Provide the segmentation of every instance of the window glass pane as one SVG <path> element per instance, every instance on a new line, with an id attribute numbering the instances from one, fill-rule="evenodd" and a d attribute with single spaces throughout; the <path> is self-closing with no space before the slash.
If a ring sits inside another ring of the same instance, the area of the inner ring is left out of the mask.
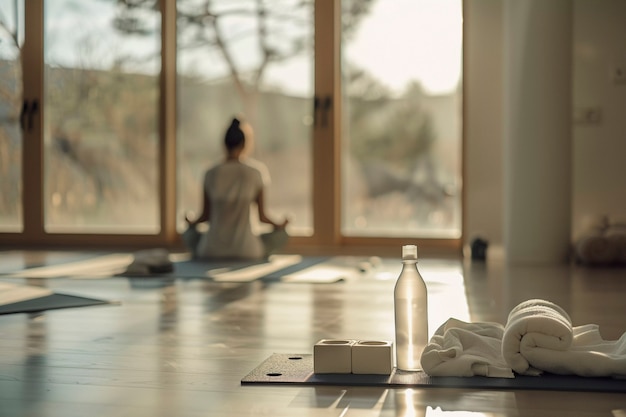
<path id="1" fill-rule="evenodd" d="M 371 3 L 358 0 L 343 0 L 343 75 L 344 131 L 342 145 L 342 234 L 352 236 L 397 236 L 459 238 L 461 233 L 461 138 L 462 108 L 461 81 L 462 39 L 462 0 L 407 0 L 379 1 Z M 361 10 L 368 14 L 355 21 L 353 10 Z"/>
<path id="2" fill-rule="evenodd" d="M 158 182 L 158 112 L 160 57 L 160 15 L 157 1 L 144 1 L 131 8 L 124 2 L 93 0 L 45 0 L 45 89 L 44 144 L 45 182 L 44 191 L 45 227 L 48 232 L 158 233 L 159 229 Z"/>
<path id="3" fill-rule="evenodd" d="M 21 196 L 22 184 L 22 138 L 19 123 L 22 106 L 22 71 L 20 57 L 20 51 L 23 44 L 23 31 L 24 15 L 23 1 L 1 1 L 0 6 L 0 232 L 19 232 L 23 229 L 22 218 L 22 200 Z"/>
<path id="4" fill-rule="evenodd" d="M 197 214 L 201 209 L 201 192 L 203 173 L 208 167 L 224 158 L 223 141 L 225 131 L 233 116 L 242 115 L 254 128 L 254 149 L 252 157 L 268 166 L 271 182 L 266 192 L 266 210 L 277 222 L 287 215 L 291 218 L 290 233 L 304 235 L 312 233 L 311 195 L 312 191 L 312 171 L 310 143 L 312 123 L 312 75 L 313 1 L 289 0 L 258 1 L 252 0 L 192 0 L 178 2 L 178 166 L 178 218 L 180 231 L 184 228 L 184 212 L 191 211 Z"/>

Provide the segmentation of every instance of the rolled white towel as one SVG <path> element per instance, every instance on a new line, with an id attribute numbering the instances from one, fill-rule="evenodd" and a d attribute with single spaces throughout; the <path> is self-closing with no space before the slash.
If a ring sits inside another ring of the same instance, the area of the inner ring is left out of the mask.
<path id="1" fill-rule="evenodd" d="M 510 311 L 502 340 L 502 355 L 507 364 L 517 373 L 529 375 L 539 375 L 542 371 L 532 367 L 525 355 L 529 349 L 539 346 L 556 351 L 564 351 L 569 348 L 573 339 L 572 323 L 568 314 L 559 306 L 546 300 L 532 299 L 521 303 Z"/>
<path id="2" fill-rule="evenodd" d="M 507 364 L 517 373 L 527 375 L 541 375 L 541 370 L 532 367 L 526 356 L 530 349 L 539 346 L 556 351 L 564 351 L 568 349 L 572 342 L 573 337 L 571 320 L 568 314 L 560 307 L 550 301 L 534 299 L 519 303 L 509 314 L 502 339 L 502 355 Z"/>
<path id="3" fill-rule="evenodd" d="M 502 342 L 502 355 L 507 364 L 517 373 L 529 375 L 540 375 L 543 371 L 566 375 L 626 377 L 626 333 L 617 341 L 607 341 L 602 339 L 597 325 L 593 324 L 574 327 L 568 314 L 560 306 L 545 300 L 528 300 L 515 307 L 511 312 L 504 330 Z"/>
<path id="4" fill-rule="evenodd" d="M 501 342 L 504 329 L 503 325 L 498 323 L 482 322 L 468 323 L 454 318 L 450 318 L 436 330 L 424 351 L 421 358 L 421 364 L 424 371 L 431 376 L 480 376 L 514 378 L 513 372 L 504 361 L 501 354 Z"/>

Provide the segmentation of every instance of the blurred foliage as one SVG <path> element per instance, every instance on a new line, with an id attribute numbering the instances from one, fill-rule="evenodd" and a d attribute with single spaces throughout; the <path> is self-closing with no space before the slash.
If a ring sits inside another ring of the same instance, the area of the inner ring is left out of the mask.
<path id="1" fill-rule="evenodd" d="M 78 217 L 113 219 L 124 222 L 146 222 L 146 210 L 152 221 L 157 221 L 155 209 L 149 206 L 156 204 L 158 129 L 157 121 L 158 105 L 158 79 L 153 76 L 126 74 L 115 68 L 108 71 L 85 69 L 63 69 L 46 67 L 48 86 L 46 100 L 46 130 L 49 141 L 46 148 L 50 162 L 46 166 L 46 177 L 55 181 L 47 181 L 46 201 L 60 201 L 58 210 L 47 212 L 50 221 L 68 222 L 67 214 Z M 115 207 L 126 207 L 131 204 L 140 209 L 131 214 Z M 75 196 L 70 199 L 55 196 Z"/>
<path id="2" fill-rule="evenodd" d="M 21 53 L 19 42 L 20 27 L 10 20 L 10 16 L 16 14 L 17 8 L 17 1 L 12 6 L 5 2 L 0 13 L 0 47 L 3 59 L 0 63 L 0 217 L 14 218 L 18 215 L 21 184 L 19 180 L 21 176 L 21 164 L 15 164 L 21 157 L 21 145 L 18 138 L 20 113 L 22 109 L 22 84 Z"/>
<path id="3" fill-rule="evenodd" d="M 402 97 L 396 98 L 391 97 L 384 87 L 362 71 L 354 71 L 348 74 L 348 107 L 351 126 L 349 140 L 351 153 L 356 159 L 364 162 L 374 160 L 384 161 L 404 169 L 411 170 L 418 156 L 428 152 L 435 140 L 435 134 L 431 117 L 422 107 L 423 92 L 419 84 L 413 84 Z"/>
<path id="4" fill-rule="evenodd" d="M 315 0 L 177 0 L 177 42 L 179 50 L 201 50 L 208 56 L 215 55 L 226 68 L 226 73 L 235 87 L 243 106 L 243 112 L 254 128 L 258 130 L 259 94 L 268 66 L 285 61 L 302 53 L 309 55 L 313 53 L 313 19 Z M 143 36 L 150 33 L 146 12 L 159 9 L 159 0 L 100 0 L 117 2 L 117 14 L 113 23 L 116 29 L 126 34 Z M 344 0 L 342 4 L 343 10 L 343 36 L 349 38 L 355 31 L 362 18 L 368 14 L 372 5 L 377 0 Z M 240 61 L 235 52 L 244 41 L 258 46 L 255 57 Z"/>

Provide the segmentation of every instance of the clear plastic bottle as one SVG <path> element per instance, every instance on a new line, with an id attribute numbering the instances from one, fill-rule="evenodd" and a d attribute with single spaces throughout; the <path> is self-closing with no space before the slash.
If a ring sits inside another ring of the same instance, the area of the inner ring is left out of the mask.
<path id="1" fill-rule="evenodd" d="M 428 324 L 427 289 L 424 281 L 417 267 L 417 247 L 413 245 L 404 245 L 402 249 L 402 257 L 403 267 L 395 285 L 394 294 L 395 324 L 395 340 L 397 369 L 407 371 L 417 371 L 422 369 L 420 362 L 421 355 L 428 342 Z"/>

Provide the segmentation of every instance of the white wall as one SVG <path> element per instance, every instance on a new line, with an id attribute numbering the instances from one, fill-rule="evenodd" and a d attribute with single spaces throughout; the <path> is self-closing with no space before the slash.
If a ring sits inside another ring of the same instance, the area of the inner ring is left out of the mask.
<path id="1" fill-rule="evenodd" d="M 605 215 L 626 222 L 626 84 L 615 84 L 610 76 L 611 70 L 616 64 L 626 68 L 626 0 L 574 0 L 573 45 L 573 110 L 598 108 L 602 111 L 600 123 L 573 124 L 572 223 L 572 238 L 579 236 L 598 216 Z M 466 243 L 477 235 L 485 236 L 493 245 L 501 245 L 503 236 L 503 116 L 502 112 L 503 48 L 503 0 L 465 0 L 465 217 L 464 230 Z"/>
<path id="2" fill-rule="evenodd" d="M 584 125 L 575 124 L 573 131 L 574 151 L 573 168 L 574 172 L 573 179 L 574 188 L 573 199 L 573 234 L 578 237 L 588 223 L 601 214 L 626 223 L 626 83 L 614 84 L 611 74 L 612 67 L 619 65 L 626 70 L 626 0 L 575 0 L 574 5 L 574 42 L 573 101 L 574 109 L 598 106 L 602 112 L 600 124 Z"/>
<path id="3" fill-rule="evenodd" d="M 503 237 L 503 128 L 502 124 L 503 114 L 502 106 L 503 54 L 502 27 L 503 9 L 502 0 L 465 0 L 464 24 L 465 28 L 464 62 L 465 105 L 464 126 L 465 141 L 464 182 L 465 203 L 464 210 L 464 235 L 467 242 L 479 235 L 487 239 L 493 244 L 501 244 Z"/>

